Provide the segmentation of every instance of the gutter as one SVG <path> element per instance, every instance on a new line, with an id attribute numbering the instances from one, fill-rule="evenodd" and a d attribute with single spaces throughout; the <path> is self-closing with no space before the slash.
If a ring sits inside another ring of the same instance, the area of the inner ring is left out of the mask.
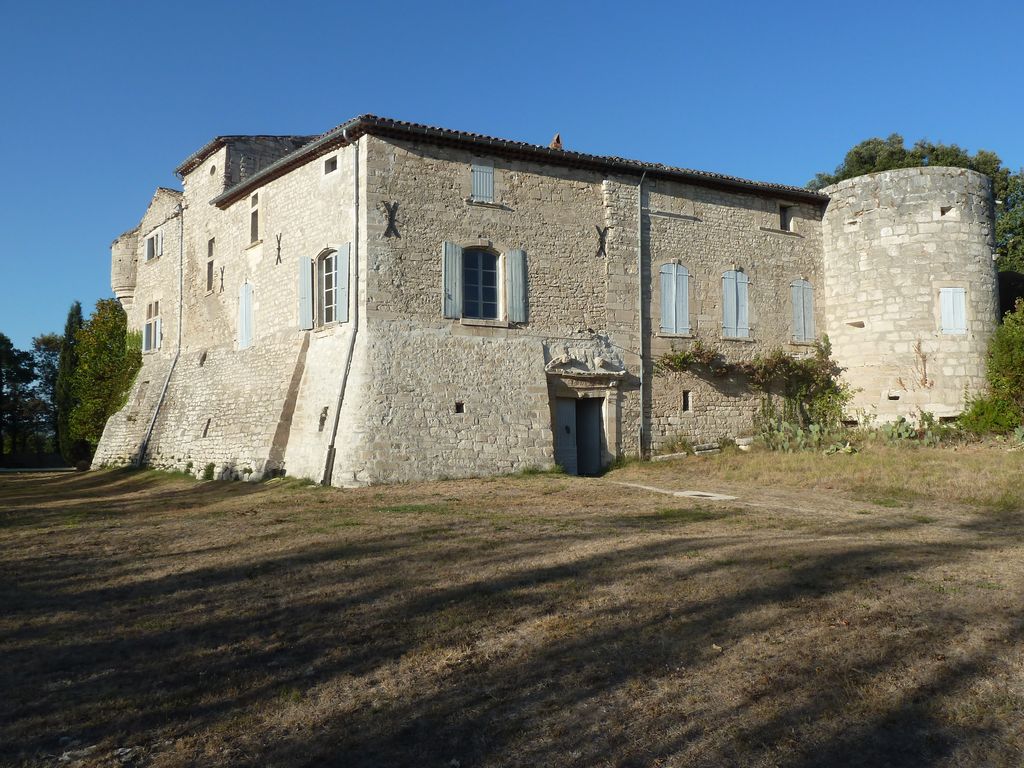
<path id="1" fill-rule="evenodd" d="M 183 306 L 183 252 L 184 216 L 185 206 L 179 201 L 176 210 L 176 214 L 179 219 L 179 262 L 177 336 L 175 353 L 166 377 L 158 400 L 144 438 L 139 447 L 134 463 L 137 468 L 143 466 L 156 421 L 166 397 L 170 381 L 180 356 L 182 344 Z"/>
<path id="2" fill-rule="evenodd" d="M 321 484 L 327 486 L 332 484 L 333 469 L 336 452 L 336 441 L 344 399 L 351 368 L 355 344 L 359 328 L 359 211 L 359 151 L 358 136 L 351 143 L 353 154 L 353 191 L 353 235 L 351 253 L 352 272 L 350 293 L 352 325 L 350 331 L 346 362 L 340 384 L 332 430 L 326 458 L 324 472 Z M 348 143 L 347 130 L 343 134 L 344 141 Z"/>

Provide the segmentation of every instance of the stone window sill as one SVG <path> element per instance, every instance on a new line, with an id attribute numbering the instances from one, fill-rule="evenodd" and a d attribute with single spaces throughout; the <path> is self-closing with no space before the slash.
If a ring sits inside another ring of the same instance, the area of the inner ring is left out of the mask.
<path id="1" fill-rule="evenodd" d="M 244 250 L 248 250 L 255 247 L 263 244 L 263 239 L 260 239 L 253 241 L 248 245 L 247 245 Z"/>
<path id="2" fill-rule="evenodd" d="M 752 336 L 743 337 L 727 336 L 722 335 L 720 338 L 721 341 L 728 342 L 755 343 L 756 339 Z"/>
<path id="3" fill-rule="evenodd" d="M 511 211 L 510 207 L 500 203 L 489 201 L 476 200 L 471 198 L 465 198 L 464 201 L 467 206 L 494 209 L 498 210 Z"/>
<path id="4" fill-rule="evenodd" d="M 793 339 L 792 338 L 789 342 L 790 346 L 801 347 L 814 347 L 818 341 L 814 340 L 800 341 Z"/>
<path id="5" fill-rule="evenodd" d="M 461 325 L 468 326 L 503 328 L 507 328 L 511 327 L 509 321 L 498 319 L 468 318 L 462 317 L 459 321 Z"/>
<path id="6" fill-rule="evenodd" d="M 684 340 L 696 338 L 696 334 L 692 332 L 688 333 L 674 333 L 662 331 L 658 331 L 654 335 L 659 338 L 677 339 Z"/>
<path id="7" fill-rule="evenodd" d="M 762 226 L 759 229 L 764 232 L 798 238 L 803 238 L 803 235 L 797 232 Z"/>

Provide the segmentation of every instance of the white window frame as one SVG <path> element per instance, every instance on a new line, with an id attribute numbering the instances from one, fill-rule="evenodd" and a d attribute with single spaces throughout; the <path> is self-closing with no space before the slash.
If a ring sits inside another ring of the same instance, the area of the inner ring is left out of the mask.
<path id="1" fill-rule="evenodd" d="M 338 314 L 338 252 L 334 249 L 330 249 L 318 256 L 316 260 L 314 279 L 316 300 L 314 314 L 314 323 L 318 328 L 337 322 Z M 331 279 L 328 286 L 328 275 Z M 328 272 L 328 264 L 331 268 Z"/>
<path id="2" fill-rule="evenodd" d="M 161 229 L 156 229 L 146 238 L 145 245 L 145 261 L 148 262 L 157 259 L 162 255 L 163 245 L 163 233 Z"/>
<path id="3" fill-rule="evenodd" d="M 146 304 L 146 317 L 144 321 L 143 332 L 143 347 L 142 352 L 147 353 L 156 352 L 160 347 L 162 334 L 161 331 L 161 324 L 159 312 L 159 299 Z"/>

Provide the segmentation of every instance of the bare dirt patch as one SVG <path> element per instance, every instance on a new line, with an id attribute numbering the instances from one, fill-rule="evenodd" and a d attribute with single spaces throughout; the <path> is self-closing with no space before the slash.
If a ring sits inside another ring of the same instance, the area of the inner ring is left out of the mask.
<path id="1" fill-rule="evenodd" d="M 422 766 L 605 765 L 1020 765 L 1024 754 L 1024 535 L 1018 455 L 994 449 L 895 451 L 876 449 L 853 456 L 734 454 L 628 467 L 594 480 L 545 475 L 345 490 L 274 484 L 204 483 L 149 472 L 0 477 L 0 762 L 11 765 L 271 765 Z M 737 496 L 722 502 L 671 497 L 614 484 L 609 479 Z"/>

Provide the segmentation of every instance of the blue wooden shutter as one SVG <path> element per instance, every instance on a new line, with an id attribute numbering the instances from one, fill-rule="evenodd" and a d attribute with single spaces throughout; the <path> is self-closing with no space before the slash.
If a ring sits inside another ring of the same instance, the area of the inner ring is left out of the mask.
<path id="1" fill-rule="evenodd" d="M 731 270 L 724 273 L 722 281 L 723 317 L 723 335 L 727 337 L 734 337 L 738 335 L 737 330 L 737 272 Z"/>
<path id="2" fill-rule="evenodd" d="M 346 243 L 338 249 L 336 265 L 337 273 L 337 300 L 336 315 L 338 322 L 347 322 L 349 318 L 350 268 L 350 244 Z"/>
<path id="3" fill-rule="evenodd" d="M 681 334 L 688 334 L 690 330 L 689 321 L 688 298 L 689 293 L 688 282 L 689 275 L 686 267 L 682 265 L 675 265 L 675 279 L 674 284 L 675 296 L 674 300 L 675 316 L 675 332 Z"/>
<path id="4" fill-rule="evenodd" d="M 480 164 L 472 164 L 472 199 L 476 201 L 485 202 L 493 202 L 494 195 L 493 190 L 493 166 Z"/>
<path id="5" fill-rule="evenodd" d="M 965 288 L 942 288 L 940 291 L 941 327 L 942 332 L 948 334 L 961 334 L 966 333 L 965 303 L 966 293 Z"/>
<path id="6" fill-rule="evenodd" d="M 739 337 L 749 337 L 749 319 L 748 290 L 749 278 L 744 272 L 737 272 L 735 277 L 736 293 L 736 335 Z"/>
<path id="7" fill-rule="evenodd" d="M 153 349 L 159 349 L 161 345 L 162 335 L 161 317 L 157 317 L 154 324 L 154 337 L 153 342 L 154 344 Z"/>
<path id="8" fill-rule="evenodd" d="M 659 269 L 660 279 L 660 295 L 661 317 L 660 324 L 662 332 L 675 333 L 675 279 L 674 264 L 665 264 Z"/>
<path id="9" fill-rule="evenodd" d="M 527 322 L 528 312 L 527 289 L 528 275 L 527 271 L 526 252 L 522 250 L 513 250 L 505 253 L 506 279 L 507 313 L 509 322 L 523 323 Z"/>
<path id="10" fill-rule="evenodd" d="M 238 345 L 239 349 L 244 349 L 249 347 L 251 343 L 252 327 L 251 329 L 252 318 L 251 314 L 252 302 L 252 286 L 247 282 L 240 287 L 239 296 L 239 308 Z"/>
<path id="11" fill-rule="evenodd" d="M 462 248 L 454 243 L 445 240 L 443 244 L 442 255 L 443 316 L 447 318 L 461 318 L 462 300 Z"/>
<path id="12" fill-rule="evenodd" d="M 814 341 L 816 333 L 814 318 L 814 312 L 813 289 L 809 282 L 804 281 L 802 302 L 804 323 L 804 341 Z"/>
<path id="13" fill-rule="evenodd" d="M 300 256 L 298 266 L 299 321 L 298 326 L 300 330 L 309 330 L 313 328 L 313 260 Z"/>

